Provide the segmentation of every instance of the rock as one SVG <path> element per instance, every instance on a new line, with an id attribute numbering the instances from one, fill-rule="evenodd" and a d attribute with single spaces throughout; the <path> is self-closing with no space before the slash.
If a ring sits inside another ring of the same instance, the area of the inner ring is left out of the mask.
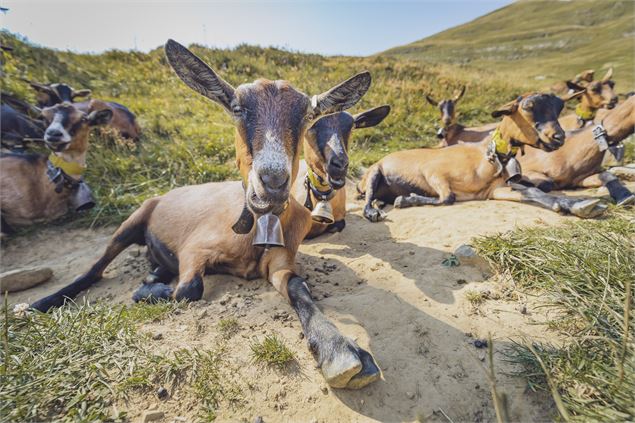
<path id="1" fill-rule="evenodd" d="M 142 423 L 145 423 L 162 419 L 164 416 L 164 412 L 157 410 L 146 410 L 142 415 L 142 420 L 141 418 Z"/>
<path id="2" fill-rule="evenodd" d="M 169 393 L 167 389 L 163 387 L 160 387 L 156 392 L 157 397 L 161 400 L 164 400 L 168 398 L 169 397 Z"/>
<path id="3" fill-rule="evenodd" d="M 264 423 L 263 417 L 259 416 L 255 418 L 254 423 Z"/>
<path id="4" fill-rule="evenodd" d="M 328 386 L 325 384 L 321 384 L 320 388 L 323 394 L 328 394 Z"/>
<path id="5" fill-rule="evenodd" d="M 156 333 L 152 335 L 152 339 L 155 340 L 159 340 L 163 339 L 163 334 L 159 332 L 160 333 Z"/>
<path id="6" fill-rule="evenodd" d="M 415 394 L 412 392 L 406 392 L 406 394 L 407 398 L 411 399 L 411 400 L 415 398 Z"/>
<path id="7" fill-rule="evenodd" d="M 483 339 L 478 339 L 473 342 L 473 343 L 476 348 L 486 348 L 488 347 L 488 343 L 487 340 Z"/>
<path id="8" fill-rule="evenodd" d="M 14 292 L 24 290 L 40 284 L 46 281 L 52 277 L 53 273 L 52 269 L 48 267 L 31 267 L 29 268 L 24 268 L 11 270 L 0 274 L 0 292 Z"/>
<path id="9" fill-rule="evenodd" d="M 483 272 L 487 273 L 491 272 L 490 266 L 485 259 L 479 256 L 473 246 L 467 244 L 463 244 L 455 249 L 454 254 L 459 260 L 461 264 L 465 265 L 469 265 L 477 268 Z"/>
<path id="10" fill-rule="evenodd" d="M 231 298 L 232 297 L 228 294 L 225 294 L 219 301 L 221 305 L 226 305 L 229 301 Z"/>

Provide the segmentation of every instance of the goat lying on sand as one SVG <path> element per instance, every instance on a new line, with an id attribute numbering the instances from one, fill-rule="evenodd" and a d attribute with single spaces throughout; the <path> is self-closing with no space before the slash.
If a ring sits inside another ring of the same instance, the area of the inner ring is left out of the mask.
<path id="1" fill-rule="evenodd" d="M 612 80 L 613 69 L 611 67 L 601 81 L 593 81 L 591 76 L 591 80 L 584 85 L 580 85 L 580 81 L 575 82 L 571 81 L 566 82 L 569 89 L 578 92 L 582 90 L 583 94 L 580 98 L 580 102 L 575 109 L 575 113 L 564 116 L 559 119 L 560 124 L 565 131 L 577 129 L 593 123 L 596 118 L 601 119 L 607 111 L 615 107 L 618 101 L 618 97 L 614 91 L 614 83 Z M 581 80 L 588 80 L 588 78 Z"/>
<path id="2" fill-rule="evenodd" d="M 44 134 L 45 143 L 52 153 L 48 156 L 37 154 L 16 154 L 8 153 L 0 156 L 0 195 L 1 213 L 3 225 L 2 231 L 6 231 L 13 226 L 23 226 L 59 218 L 67 212 L 69 204 L 77 210 L 84 210 L 94 205 L 90 192 L 82 180 L 82 175 L 86 168 L 86 158 L 88 147 L 88 138 L 90 127 L 107 124 L 113 115 L 109 109 L 97 110 L 88 109 L 88 113 L 81 111 L 73 104 L 65 102 L 43 110 L 42 114 L 48 126 Z"/>
<path id="3" fill-rule="evenodd" d="M 606 186 L 613 200 L 619 205 L 625 205 L 635 202 L 635 195 L 625 188 L 613 174 L 602 170 L 602 162 L 606 149 L 618 145 L 625 138 L 634 133 L 635 123 L 635 97 L 631 97 L 606 114 L 600 124 L 588 126 L 578 130 L 568 133 L 566 143 L 561 149 L 549 154 L 533 149 L 527 151 L 525 155 L 519 158 L 523 172 L 523 178 L 544 191 L 582 187 L 588 188 L 593 187 Z"/>
<path id="4" fill-rule="evenodd" d="M 513 192 L 505 183 L 519 180 L 518 170 L 508 167 L 518 150 L 527 145 L 549 151 L 559 149 L 565 141 L 565 134 L 558 123 L 557 118 L 564 105 L 563 99 L 548 94 L 529 94 L 512 101 L 492 113 L 493 117 L 505 116 L 492 136 L 480 143 L 461 144 L 441 149 L 420 149 L 401 151 L 389 155 L 370 167 L 358 185 L 358 191 L 366 197 L 364 216 L 372 222 L 383 219 L 383 212 L 371 205 L 374 200 L 393 203 L 398 207 L 451 204 L 457 201 L 496 199 L 531 202 L 550 209 L 566 211 L 582 217 L 592 217 L 601 213 L 607 208 L 596 199 L 580 201 L 565 197 L 555 197 L 532 187 Z"/>
<path id="5" fill-rule="evenodd" d="M 445 147 L 457 144 L 460 142 L 479 142 L 486 138 L 496 127 L 497 123 L 488 124 L 483 126 L 467 128 L 460 124 L 456 123 L 456 105 L 465 93 L 466 88 L 464 85 L 460 91 L 456 92 L 453 98 L 437 101 L 429 95 L 425 96 L 427 101 L 433 106 L 439 108 L 441 115 L 441 128 L 437 133 L 437 138 L 441 140 L 437 147 Z"/>
<path id="6" fill-rule="evenodd" d="M 372 127 L 380 123 L 390 113 L 390 106 L 384 105 L 353 116 L 347 112 L 341 112 L 322 117 L 306 132 L 304 139 L 304 152 L 305 160 L 300 161 L 299 172 L 294 184 L 292 192 L 296 200 L 312 211 L 313 223 L 307 238 L 312 238 L 326 232 L 338 232 L 344 229 L 345 225 L 346 203 L 346 192 L 343 188 L 345 184 L 349 161 L 348 154 L 349 140 L 352 129 Z"/>
<path id="7" fill-rule="evenodd" d="M 136 121 L 136 117 L 127 107 L 115 102 L 107 102 L 99 100 L 76 102 L 76 107 L 85 112 L 91 107 L 95 110 L 109 109 L 114 114 L 108 126 L 112 127 L 120 133 L 122 137 L 136 140 L 140 137 L 141 131 Z M 71 87 L 63 83 L 45 84 L 34 82 L 30 82 L 31 87 L 37 92 L 38 107 L 49 107 L 62 102 L 71 102 L 80 97 L 85 97 L 91 95 L 91 90 L 86 89 L 80 90 L 75 90 Z"/>
<path id="8" fill-rule="evenodd" d="M 33 308 L 44 311 L 63 304 L 66 297 L 72 298 L 98 281 L 109 263 L 128 246 L 134 243 L 148 246 L 148 257 L 158 268 L 154 276 L 154 283 L 146 284 L 135 294 L 135 299 L 172 297 L 177 300 L 199 300 L 203 293 L 203 273 L 226 273 L 249 279 L 264 276 L 288 300 L 298 316 L 308 343 L 328 383 L 334 387 L 360 388 L 380 377 L 380 371 L 369 353 L 341 334 L 313 302 L 306 281 L 294 272 L 294 260 L 299 245 L 311 228 L 312 219 L 309 211 L 290 196 L 290 189 L 298 171 L 300 141 L 316 117 L 350 108 L 365 94 L 371 83 L 370 73 L 361 73 L 319 95 L 310 97 L 296 90 L 287 81 L 271 81 L 262 79 L 234 88 L 222 79 L 200 59 L 180 44 L 169 40 L 165 47 L 168 60 L 178 75 L 190 88 L 220 104 L 233 116 L 236 127 L 236 159 L 243 182 L 214 183 L 178 188 L 162 196 L 148 200 L 118 228 L 102 256 L 90 269 L 65 288 L 33 304 Z M 178 275 L 178 284 L 174 292 L 167 285 L 174 275 Z"/>

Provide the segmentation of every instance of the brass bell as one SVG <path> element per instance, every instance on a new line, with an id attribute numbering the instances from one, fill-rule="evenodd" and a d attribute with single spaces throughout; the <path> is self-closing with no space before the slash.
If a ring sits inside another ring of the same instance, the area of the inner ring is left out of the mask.
<path id="1" fill-rule="evenodd" d="M 256 233 L 252 243 L 253 246 L 263 247 L 268 248 L 277 246 L 284 247 L 285 245 L 284 240 L 284 236 L 281 223 L 279 217 L 271 213 L 261 215 L 256 221 Z"/>
<path id="2" fill-rule="evenodd" d="M 332 208 L 329 202 L 325 200 L 318 201 L 311 214 L 313 220 L 317 222 L 326 224 L 330 224 L 334 223 L 334 218 Z"/>

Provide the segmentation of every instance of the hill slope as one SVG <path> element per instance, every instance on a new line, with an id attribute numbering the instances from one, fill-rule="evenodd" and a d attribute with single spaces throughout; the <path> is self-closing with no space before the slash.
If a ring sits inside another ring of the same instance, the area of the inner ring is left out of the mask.
<path id="1" fill-rule="evenodd" d="M 381 54 L 428 61 L 460 64 L 507 73 L 513 73 L 518 77 L 544 79 L 550 81 L 569 78 L 587 68 L 601 69 L 614 66 L 619 91 L 632 91 L 635 81 L 635 1 L 615 1 L 579 0 L 565 2 L 545 1 L 519 1 L 472 21 L 410 44 L 393 48 Z"/>

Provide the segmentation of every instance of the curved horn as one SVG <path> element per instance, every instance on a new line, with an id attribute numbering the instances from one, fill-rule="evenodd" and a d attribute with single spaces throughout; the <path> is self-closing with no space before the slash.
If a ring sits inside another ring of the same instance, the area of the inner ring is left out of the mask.
<path id="1" fill-rule="evenodd" d="M 72 91 L 71 98 L 74 99 L 77 97 L 85 97 L 90 95 L 92 90 L 88 89 L 76 90 L 72 89 Z"/>
<path id="2" fill-rule="evenodd" d="M 425 97 L 428 102 L 429 103 L 434 106 L 438 106 L 438 102 L 431 97 L 430 95 L 426 94 L 425 93 Z"/>
<path id="3" fill-rule="evenodd" d="M 456 95 L 455 96 L 453 100 L 454 102 L 458 102 L 461 99 L 465 92 L 466 88 L 466 87 L 464 84 L 460 90 L 460 92 Z"/>
<path id="4" fill-rule="evenodd" d="M 612 78 L 613 72 L 613 67 L 610 67 L 605 76 L 603 77 L 602 82 L 607 82 Z"/>
<path id="5" fill-rule="evenodd" d="M 43 84 L 31 81 L 30 83 L 29 81 L 30 86 L 37 91 L 42 91 L 46 92 L 50 94 L 56 94 L 55 92 L 50 86 Z"/>

